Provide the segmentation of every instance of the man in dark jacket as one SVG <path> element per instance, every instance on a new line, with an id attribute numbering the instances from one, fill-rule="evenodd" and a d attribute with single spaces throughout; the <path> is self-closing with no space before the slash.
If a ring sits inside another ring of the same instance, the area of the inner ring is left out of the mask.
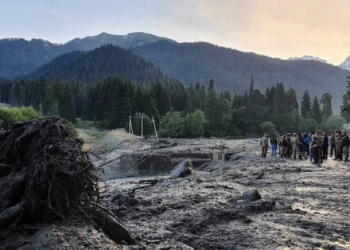
<path id="1" fill-rule="evenodd" d="M 343 154 L 342 155 L 342 159 L 347 162 L 348 161 L 349 153 L 350 140 L 348 135 L 347 135 L 345 131 L 343 131 L 342 134 L 341 142 L 341 146 Z"/>
<path id="2" fill-rule="evenodd" d="M 281 142 L 280 150 L 281 152 L 281 157 L 286 158 L 287 156 L 288 143 L 287 140 L 286 135 L 283 135 Z"/>
<path id="3" fill-rule="evenodd" d="M 330 157 L 334 156 L 333 155 L 333 152 L 335 156 L 335 133 L 332 133 L 330 140 Z"/>
<path id="4" fill-rule="evenodd" d="M 322 148 L 322 153 L 323 159 L 327 159 L 328 157 L 328 151 L 329 143 L 329 139 L 325 131 L 323 134 L 323 136 L 322 141 L 323 139 Z"/>
<path id="5" fill-rule="evenodd" d="M 270 155 L 275 156 L 276 156 L 277 146 L 277 140 L 275 136 L 276 135 L 272 135 L 271 139 L 270 140 L 272 154 Z"/>

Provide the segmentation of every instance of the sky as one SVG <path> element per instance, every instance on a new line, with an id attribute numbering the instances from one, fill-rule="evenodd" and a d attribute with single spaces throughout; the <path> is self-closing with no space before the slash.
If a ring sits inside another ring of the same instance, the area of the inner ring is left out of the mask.
<path id="1" fill-rule="evenodd" d="M 344 61 L 350 54 L 350 0 L 344 0 L 124 0 L 0 0 L 0 38 L 40 38 L 58 43 L 63 43 L 77 37 L 96 35 L 102 32 L 120 35 L 140 31 L 170 38 L 180 42 L 189 42 L 204 41 L 231 48 L 286 59 L 297 56 L 310 55 L 322 58 L 333 64 L 338 65 Z"/>

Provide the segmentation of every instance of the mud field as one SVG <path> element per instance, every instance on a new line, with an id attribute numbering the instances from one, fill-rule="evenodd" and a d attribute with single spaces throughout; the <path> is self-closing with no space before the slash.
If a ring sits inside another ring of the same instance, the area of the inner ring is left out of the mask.
<path id="1" fill-rule="evenodd" d="M 269 157 L 263 160 L 259 156 L 259 140 L 216 140 L 176 140 L 177 146 L 156 151 L 193 151 L 210 152 L 224 150 L 233 151 L 234 155 L 228 161 L 207 163 L 205 167 L 197 168 L 193 174 L 184 178 L 170 179 L 166 176 L 151 176 L 110 180 L 100 183 L 100 191 L 103 204 L 109 208 L 123 220 L 138 241 L 135 245 L 117 245 L 100 231 L 73 221 L 30 232 L 14 234 L 10 232 L 0 235 L 0 249 L 216 249 L 350 249 L 350 223 L 349 219 L 350 209 L 350 164 L 334 161 L 330 158 L 319 167 L 311 164 L 308 160 L 294 160 Z M 139 146 L 145 151 L 147 142 Z"/>

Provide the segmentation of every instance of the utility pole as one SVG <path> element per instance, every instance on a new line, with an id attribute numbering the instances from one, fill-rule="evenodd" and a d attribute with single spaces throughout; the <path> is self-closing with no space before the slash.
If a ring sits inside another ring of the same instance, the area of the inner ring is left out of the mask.
<path id="1" fill-rule="evenodd" d="M 158 142 L 159 141 L 157 132 L 155 122 L 154 117 L 152 117 L 152 121 L 154 128 L 155 133 L 157 141 Z"/>
<path id="2" fill-rule="evenodd" d="M 132 123 L 131 116 L 129 116 L 129 134 L 132 134 L 133 136 L 133 132 Z"/>
<path id="3" fill-rule="evenodd" d="M 143 137 L 143 112 L 141 115 L 141 137 Z"/>

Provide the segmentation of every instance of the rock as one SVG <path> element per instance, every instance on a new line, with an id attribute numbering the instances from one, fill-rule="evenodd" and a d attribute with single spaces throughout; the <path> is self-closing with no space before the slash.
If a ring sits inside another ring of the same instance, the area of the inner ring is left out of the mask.
<path id="1" fill-rule="evenodd" d="M 186 160 L 176 166 L 170 173 L 171 174 L 171 178 L 182 178 L 193 173 L 194 171 L 193 165 L 191 161 L 192 160 Z"/>
<path id="2" fill-rule="evenodd" d="M 222 162 L 210 162 L 206 163 L 202 165 L 198 168 L 198 171 L 209 172 L 211 172 L 224 169 L 226 166 L 227 165 Z"/>
<path id="3" fill-rule="evenodd" d="M 264 176 L 264 172 L 261 172 L 256 178 L 257 180 L 258 178 L 258 180 L 263 178 Z"/>
<path id="4" fill-rule="evenodd" d="M 162 250 L 166 249 L 171 250 L 193 250 L 195 249 L 181 242 L 171 241 L 166 241 L 159 244 L 159 245 L 154 248 L 154 249 L 158 250 Z"/>
<path id="5" fill-rule="evenodd" d="M 243 192 L 242 197 L 243 200 L 251 202 L 258 200 L 262 198 L 258 191 L 257 190 L 253 190 L 251 191 L 247 191 Z"/>

